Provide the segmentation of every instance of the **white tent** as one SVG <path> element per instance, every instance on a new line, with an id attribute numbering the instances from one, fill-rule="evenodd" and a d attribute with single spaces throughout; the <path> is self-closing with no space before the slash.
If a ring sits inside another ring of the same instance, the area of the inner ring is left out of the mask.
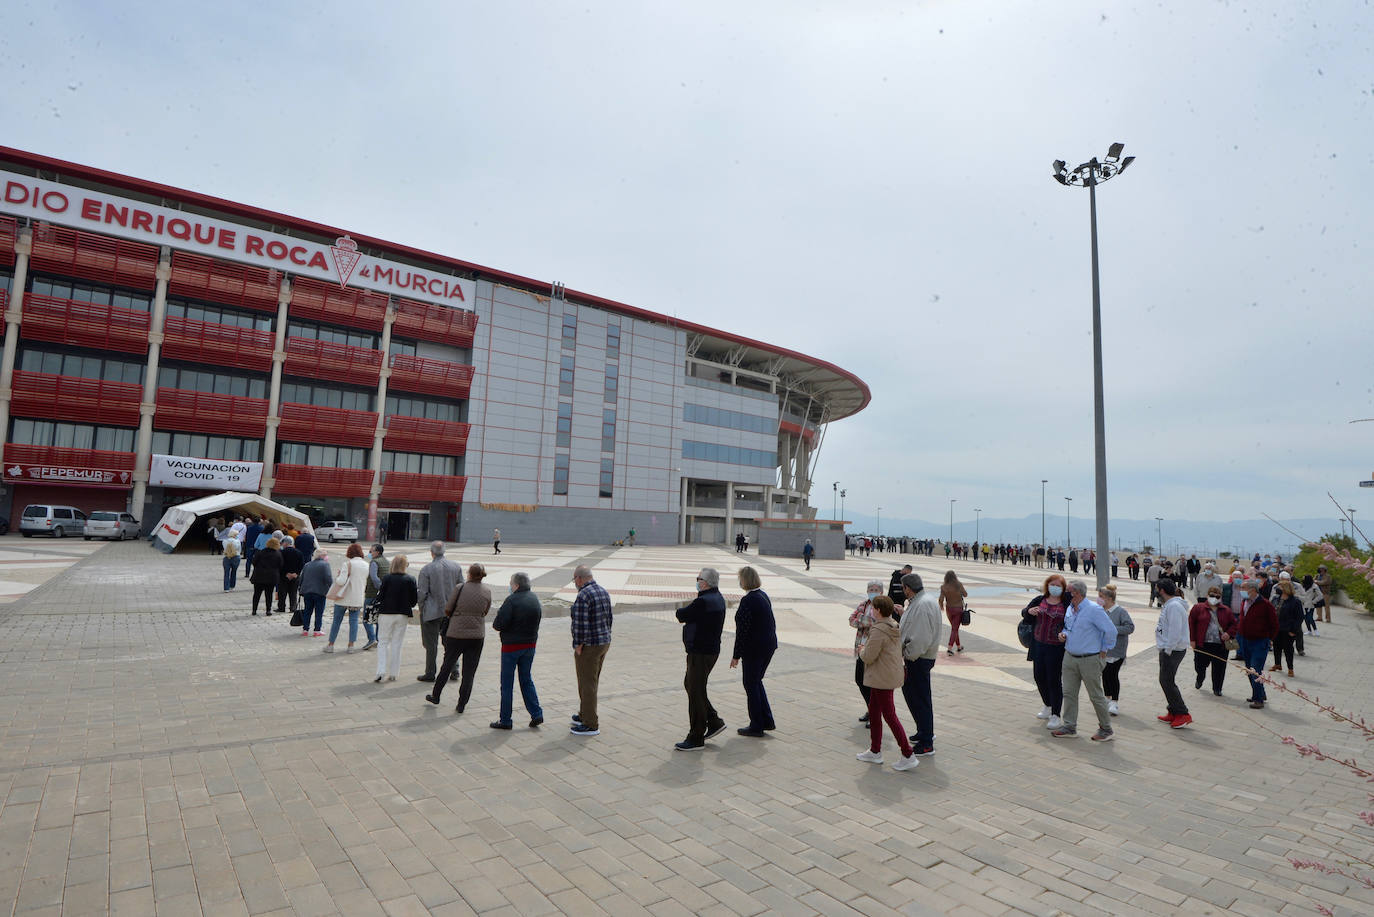
<path id="1" fill-rule="evenodd" d="M 198 517 L 214 514 L 227 510 L 282 520 L 292 520 L 301 532 L 313 533 L 313 526 L 308 516 L 256 494 L 229 491 L 219 494 L 196 499 L 168 508 L 153 532 L 154 546 L 165 553 L 171 553 Z"/>

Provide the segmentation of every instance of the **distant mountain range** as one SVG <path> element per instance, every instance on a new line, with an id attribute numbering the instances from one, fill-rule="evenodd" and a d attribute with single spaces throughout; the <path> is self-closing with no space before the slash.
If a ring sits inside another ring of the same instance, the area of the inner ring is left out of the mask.
<path id="1" fill-rule="evenodd" d="M 1155 520 L 1112 519 L 1108 528 L 1112 549 L 1138 550 L 1145 546 L 1159 550 L 1157 531 L 1162 534 L 1164 551 L 1169 554 L 1181 553 L 1214 556 L 1222 552 L 1247 556 L 1257 553 L 1296 554 L 1301 541 L 1284 529 L 1289 529 L 1306 538 L 1316 539 L 1327 533 L 1341 531 L 1338 518 L 1278 520 L 1284 528 L 1266 519 L 1213 522 L 1165 519 L 1158 528 Z M 1020 518 L 982 518 L 980 522 L 956 521 L 953 527 L 953 540 L 1028 543 L 1040 543 L 1042 516 L 1035 514 Z M 848 532 L 942 539 L 950 538 L 950 524 L 922 520 L 882 518 L 862 513 L 850 513 Z M 1070 517 L 1068 527 L 1073 546 L 1091 546 L 1095 538 L 1095 519 Z M 1066 543 L 1066 521 L 1063 515 L 1045 517 L 1045 541 L 1059 547 Z"/>

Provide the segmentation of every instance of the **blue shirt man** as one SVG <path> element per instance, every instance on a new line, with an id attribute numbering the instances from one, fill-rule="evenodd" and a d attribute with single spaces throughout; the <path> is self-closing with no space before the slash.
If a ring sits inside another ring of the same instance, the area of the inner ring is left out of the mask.
<path id="1" fill-rule="evenodd" d="M 1075 736 L 1080 686 L 1085 686 L 1098 719 L 1099 729 L 1091 738 L 1095 741 L 1110 741 L 1114 738 L 1107 701 L 1102 684 L 1102 674 L 1107 653 L 1114 648 L 1117 638 L 1116 627 L 1104 609 L 1097 603 L 1087 598 L 1087 585 L 1081 580 L 1069 581 L 1070 606 L 1066 613 L 1060 639 L 1066 644 L 1061 677 L 1064 694 L 1061 716 L 1062 726 L 1052 731 L 1052 736 L 1059 738 Z"/>

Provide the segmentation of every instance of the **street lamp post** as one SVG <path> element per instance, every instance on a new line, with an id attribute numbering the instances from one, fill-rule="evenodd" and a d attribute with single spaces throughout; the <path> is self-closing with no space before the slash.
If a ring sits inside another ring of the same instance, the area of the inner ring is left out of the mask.
<path id="1" fill-rule="evenodd" d="M 957 502 L 957 498 L 952 498 L 949 500 L 950 506 L 950 542 L 953 543 L 953 510 L 955 502 Z"/>
<path id="2" fill-rule="evenodd" d="M 1053 164 L 1055 179 L 1064 186 L 1087 186 L 1090 193 L 1090 229 L 1093 323 L 1096 519 L 1096 553 L 1104 558 L 1110 554 L 1106 480 L 1105 435 L 1099 271 L 1095 193 L 1097 185 L 1119 175 L 1133 162 L 1135 157 L 1120 157 L 1125 145 L 1119 142 L 1111 144 L 1103 162 L 1094 158 L 1070 171 L 1062 159 Z M 1110 574 L 1100 564 L 1097 569 L 1097 583 L 1100 588 L 1107 583 Z"/>
<path id="3" fill-rule="evenodd" d="M 832 488 L 832 517 L 835 512 L 836 500 L 838 496 L 838 487 L 839 481 L 833 483 Z"/>
<path id="4" fill-rule="evenodd" d="M 847 490 L 842 488 L 840 491 L 840 512 L 842 517 L 844 514 L 844 501 L 846 496 Z"/>
<path id="5" fill-rule="evenodd" d="M 876 524 L 877 530 L 876 535 L 880 537 L 881 533 L 881 513 L 882 507 L 878 505 L 877 510 L 877 515 Z"/>
<path id="6" fill-rule="evenodd" d="M 1347 513 L 1349 514 L 1351 527 L 1351 537 L 1353 541 L 1356 535 L 1355 522 L 1354 518 L 1355 512 L 1355 508 L 1347 508 Z M 1358 547 L 1358 542 L 1356 542 L 1356 543 Z"/>
<path id="7" fill-rule="evenodd" d="M 1157 522 L 1157 540 L 1159 543 L 1156 547 L 1156 554 L 1163 554 L 1162 533 L 1162 525 L 1163 517 L 1154 517 Z"/>
<path id="8" fill-rule="evenodd" d="M 977 542 L 980 538 L 980 519 L 981 509 L 975 507 L 976 520 L 975 539 Z"/>
<path id="9" fill-rule="evenodd" d="M 1072 498 L 1067 496 L 1064 498 L 1066 501 L 1066 540 L 1065 549 L 1071 549 L 1071 505 Z"/>
<path id="10" fill-rule="evenodd" d="M 1041 547 L 1046 548 L 1046 538 L 1045 521 L 1046 517 L 1045 510 L 1045 486 L 1047 483 L 1047 479 L 1042 479 L 1042 532 Z"/>

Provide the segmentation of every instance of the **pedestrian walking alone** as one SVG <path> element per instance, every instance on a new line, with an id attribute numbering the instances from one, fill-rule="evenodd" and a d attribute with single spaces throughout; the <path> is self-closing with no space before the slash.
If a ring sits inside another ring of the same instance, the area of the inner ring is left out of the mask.
<path id="1" fill-rule="evenodd" d="M 959 580 L 955 571 L 951 569 L 945 574 L 939 595 L 939 603 L 945 614 L 951 628 L 950 638 L 946 649 L 948 655 L 952 655 L 956 650 L 962 654 L 963 648 L 958 633 L 962 622 L 967 591 Z"/>

